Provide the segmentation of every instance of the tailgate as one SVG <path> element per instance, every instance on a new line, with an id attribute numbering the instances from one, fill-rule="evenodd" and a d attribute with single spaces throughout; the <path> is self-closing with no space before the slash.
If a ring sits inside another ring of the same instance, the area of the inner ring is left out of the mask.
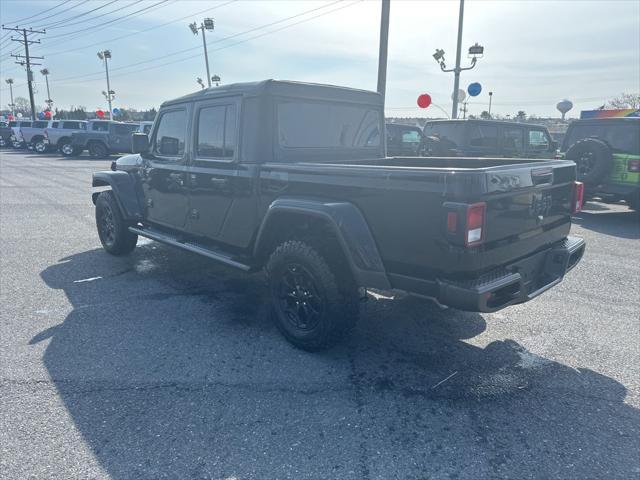
<path id="1" fill-rule="evenodd" d="M 526 239 L 529 246 L 535 245 L 534 237 L 540 238 L 539 247 L 565 238 L 569 230 L 572 210 L 573 183 L 575 179 L 575 163 L 565 161 L 550 161 L 507 167 L 497 167 L 486 172 L 486 192 L 484 200 L 487 206 L 486 211 L 485 245 L 514 243 Z"/>

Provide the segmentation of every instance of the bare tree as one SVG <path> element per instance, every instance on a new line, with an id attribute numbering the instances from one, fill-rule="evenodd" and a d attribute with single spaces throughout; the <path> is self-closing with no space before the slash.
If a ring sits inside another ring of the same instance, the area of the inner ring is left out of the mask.
<path id="1" fill-rule="evenodd" d="M 610 100 L 607 105 L 608 107 L 616 109 L 640 109 L 640 93 L 622 93 L 621 95 Z"/>
<path id="2" fill-rule="evenodd" d="M 480 118 L 485 119 L 491 119 L 491 116 L 488 111 L 482 111 L 480 115 Z"/>

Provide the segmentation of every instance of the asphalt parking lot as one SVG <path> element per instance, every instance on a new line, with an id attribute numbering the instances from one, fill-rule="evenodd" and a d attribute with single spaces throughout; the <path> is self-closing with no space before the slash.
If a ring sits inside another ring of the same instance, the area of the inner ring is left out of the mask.
<path id="1" fill-rule="evenodd" d="M 110 161 L 56 157 L 2 150 L 0 166 L 0 478 L 102 478 L 125 479 L 188 478 L 243 479 L 446 479 L 510 478 L 623 479 L 640 478 L 640 221 L 626 206 L 589 203 L 572 230 L 588 241 L 586 257 L 561 285 L 532 302 L 489 315 L 445 310 L 415 299 L 366 301 L 359 326 L 349 342 L 324 354 L 302 353 L 285 342 L 270 322 L 262 275 L 246 276 L 196 256 L 141 239 L 131 257 L 113 258 L 101 250 L 94 225 L 90 180 L 92 171 L 107 168 Z"/>

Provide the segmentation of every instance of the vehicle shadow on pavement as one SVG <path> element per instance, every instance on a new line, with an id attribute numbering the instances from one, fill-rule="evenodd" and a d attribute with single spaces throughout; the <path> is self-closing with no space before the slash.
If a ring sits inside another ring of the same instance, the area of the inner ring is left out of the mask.
<path id="1" fill-rule="evenodd" d="M 621 211 L 608 211 L 601 213 L 593 213 L 597 210 L 586 209 L 572 217 L 572 222 L 582 227 L 596 232 L 627 239 L 640 239 L 640 214 L 634 210 L 628 209 Z"/>
<path id="2" fill-rule="evenodd" d="M 50 288 L 62 290 L 74 308 L 62 323 L 38 334 L 29 343 L 49 342 L 43 359 L 52 381 L 77 428 L 110 478 L 474 478 L 629 478 L 637 474 L 640 431 L 640 411 L 624 403 L 626 388 L 613 379 L 586 369 L 576 369 L 533 354 L 512 340 L 495 341 L 482 348 L 464 342 L 487 329 L 483 315 L 447 310 L 410 298 L 394 301 L 382 299 L 366 302 L 358 329 L 346 344 L 319 355 L 297 351 L 283 340 L 268 319 L 269 308 L 262 275 L 241 275 L 198 257 L 147 241 L 126 258 L 113 258 L 99 249 L 77 254 L 45 269 L 40 275 Z"/>

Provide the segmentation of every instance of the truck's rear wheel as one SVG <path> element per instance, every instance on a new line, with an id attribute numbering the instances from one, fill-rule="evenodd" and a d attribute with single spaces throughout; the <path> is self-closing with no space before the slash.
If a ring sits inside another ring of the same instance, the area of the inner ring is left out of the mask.
<path id="1" fill-rule="evenodd" d="M 108 156 L 108 152 L 107 147 L 102 143 L 98 142 L 94 142 L 88 145 L 88 151 L 90 156 L 96 158 L 105 158 Z"/>
<path id="2" fill-rule="evenodd" d="M 96 200 L 96 224 L 100 240 L 105 250 L 109 253 L 115 255 L 125 255 L 131 252 L 135 248 L 137 241 L 137 235 L 130 232 L 117 204 L 114 196 L 111 191 L 100 192 Z"/>
<path id="3" fill-rule="evenodd" d="M 329 263 L 313 246 L 301 241 L 286 241 L 276 248 L 268 262 L 266 268 L 273 307 L 273 313 L 276 324 L 283 335 L 296 347 L 309 351 L 317 351 L 329 348 L 350 332 L 357 321 L 359 306 L 357 291 L 351 279 L 339 278 L 345 275 L 336 275 L 337 271 L 331 268 Z"/>

